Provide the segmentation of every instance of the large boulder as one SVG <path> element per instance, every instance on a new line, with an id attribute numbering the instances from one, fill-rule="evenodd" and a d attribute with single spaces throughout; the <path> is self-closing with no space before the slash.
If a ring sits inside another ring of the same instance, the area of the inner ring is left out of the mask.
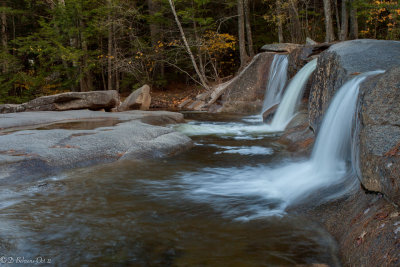
<path id="1" fill-rule="evenodd" d="M 359 176 L 364 187 L 371 191 L 380 192 L 384 194 L 392 201 L 400 206 L 400 104 L 400 66 L 390 70 L 383 74 L 374 77 L 362 84 L 361 88 L 362 92 L 360 96 L 359 131 Z"/>
<path id="2" fill-rule="evenodd" d="M 315 57 L 321 53 L 329 48 L 332 44 L 328 43 L 323 43 L 325 44 L 308 45 L 303 47 L 299 47 L 295 49 L 292 50 L 289 54 L 288 62 L 289 60 L 288 69 L 288 77 L 291 78 L 295 76 L 296 74 L 301 68 Z"/>
<path id="3" fill-rule="evenodd" d="M 103 109 L 110 110 L 119 104 L 119 96 L 118 92 L 114 90 L 108 91 L 75 92 L 70 92 L 47 96 L 40 97 L 20 105 L 10 105 L 8 104 L 0 106 L 0 113 L 10 113 L 26 111 L 60 111 L 84 109 L 97 110 Z"/>
<path id="4" fill-rule="evenodd" d="M 23 112 L 25 109 L 26 108 L 22 105 L 16 104 L 3 104 L 1 105 L 0 106 L 0 114 L 9 113 Z"/>
<path id="5" fill-rule="evenodd" d="M 355 40 L 338 43 L 333 45 L 327 50 L 322 53 L 319 58 L 317 68 L 314 75 L 314 80 L 311 88 L 309 100 L 309 119 L 311 127 L 315 130 L 318 130 L 323 117 L 334 94 L 347 80 L 360 73 L 381 69 L 386 70 L 399 65 L 400 59 L 400 42 L 396 41 L 374 40 L 365 39 L 363 40 Z"/>
<path id="6" fill-rule="evenodd" d="M 84 109 L 97 110 L 104 109 L 109 110 L 115 107 L 119 104 L 119 96 L 118 92 L 114 90 L 108 91 L 102 91 L 80 92 L 69 92 L 55 95 L 40 97 L 24 104 L 26 111 L 58 111 L 73 110 Z"/>
<path id="7" fill-rule="evenodd" d="M 261 53 L 256 55 L 248 66 L 237 76 L 230 81 L 220 85 L 211 93 L 210 98 L 207 103 L 211 110 L 216 110 L 219 112 L 227 112 L 247 114 L 255 113 L 261 111 L 266 86 L 268 79 L 270 66 L 275 54 L 276 53 Z M 218 109 L 214 108 L 218 105 Z M 220 104 L 223 107 L 219 107 Z"/>
<path id="8" fill-rule="evenodd" d="M 183 122 L 183 114 L 162 111 L 158 112 L 134 111 L 109 113 L 84 110 L 57 112 L 28 112 L 0 115 L 0 181 L 0 185 L 13 184 L 38 180 L 48 175 L 54 175 L 63 170 L 122 160 L 142 160 L 163 157 L 176 154 L 188 149 L 193 145 L 191 139 L 185 135 L 177 132 L 170 128 L 155 126 L 170 123 Z M 81 123 L 83 127 L 65 127 L 68 124 Z M 110 119 L 117 120 L 117 124 L 108 124 Z M 87 122 L 96 122 L 98 126 L 87 125 Z"/>
<path id="9" fill-rule="evenodd" d="M 119 111 L 135 110 L 136 109 L 144 110 L 148 110 L 150 106 L 151 103 L 150 88 L 148 85 L 145 85 L 131 93 L 125 100 L 118 108 Z"/>

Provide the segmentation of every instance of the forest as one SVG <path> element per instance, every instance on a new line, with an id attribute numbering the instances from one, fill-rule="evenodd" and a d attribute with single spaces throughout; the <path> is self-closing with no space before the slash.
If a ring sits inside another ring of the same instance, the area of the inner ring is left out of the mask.
<path id="1" fill-rule="evenodd" d="M 400 40 L 400 3 L 392 0 L 185 0 L 3 0 L 0 8 L 1 18 L 1 46 L 0 103 L 22 103 L 37 97 L 71 91 L 116 90 L 121 93 L 129 93 L 144 84 L 162 90 L 167 90 L 177 84 L 185 86 L 198 86 L 207 89 L 230 78 L 247 64 L 265 43 L 306 43 L 306 37 L 321 43 L 363 38 Z"/>

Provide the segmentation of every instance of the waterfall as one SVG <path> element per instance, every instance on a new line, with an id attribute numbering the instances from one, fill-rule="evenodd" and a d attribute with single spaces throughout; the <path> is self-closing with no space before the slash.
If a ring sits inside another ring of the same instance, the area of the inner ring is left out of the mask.
<path id="1" fill-rule="evenodd" d="M 319 171 L 326 170 L 331 170 L 336 168 L 335 164 L 342 159 L 347 159 L 350 157 L 351 149 L 351 134 L 353 122 L 353 116 L 355 112 L 356 104 L 359 91 L 359 85 L 369 76 L 383 73 L 384 71 L 377 70 L 365 73 L 358 76 L 344 84 L 334 98 L 327 112 L 324 117 L 312 154 L 312 159 L 315 163 L 315 165 Z"/>
<path id="2" fill-rule="evenodd" d="M 195 187 L 189 197 L 197 199 L 207 199 L 216 205 L 220 201 L 224 203 L 226 197 L 263 198 L 269 207 L 255 205 L 249 208 L 249 214 L 242 218 L 237 218 L 246 220 L 259 217 L 280 214 L 289 206 L 306 200 L 315 203 L 322 202 L 342 196 L 356 185 L 356 180 L 349 164 L 351 160 L 351 150 L 352 130 L 355 114 L 360 84 L 369 76 L 383 73 L 383 71 L 374 71 L 359 75 L 344 84 L 335 95 L 325 115 L 311 155 L 311 159 L 294 162 L 283 162 L 277 166 L 248 166 L 241 168 L 208 168 L 201 174 L 194 173 L 190 174 L 185 174 L 182 178 Z"/>
<path id="3" fill-rule="evenodd" d="M 286 91 L 280 104 L 276 112 L 270 125 L 271 129 L 275 131 L 283 131 L 294 115 L 300 102 L 306 84 L 313 71 L 316 69 L 317 59 L 314 59 L 308 63 L 296 74 L 287 87 Z"/>
<path id="4" fill-rule="evenodd" d="M 276 54 L 272 62 L 270 69 L 269 76 L 269 80 L 266 89 L 262 110 L 262 114 L 263 113 L 274 105 L 280 102 L 282 97 L 283 90 L 287 82 L 288 57 L 287 55 L 282 55 Z"/>

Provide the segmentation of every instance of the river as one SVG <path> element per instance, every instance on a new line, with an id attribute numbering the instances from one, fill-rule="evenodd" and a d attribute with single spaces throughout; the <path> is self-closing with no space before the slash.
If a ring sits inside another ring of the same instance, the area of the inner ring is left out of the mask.
<path id="1" fill-rule="evenodd" d="M 259 122 L 257 117 L 241 117 L 230 115 L 210 115 L 203 113 L 186 113 L 189 124 L 177 127 L 198 126 L 229 130 L 215 133 L 200 133 L 192 132 L 191 136 L 195 144 L 194 148 L 182 154 L 169 158 L 139 162 L 119 162 L 93 167 L 72 170 L 31 184 L 0 188 L 1 227 L 0 242 L 1 254 L 15 261 L 19 257 L 29 260 L 44 259 L 55 265 L 64 266 L 88 265 L 95 266 L 107 265 L 120 266 L 292 266 L 298 264 L 325 263 L 331 265 L 337 264 L 336 245 L 328 233 L 307 218 L 293 211 L 287 212 L 279 208 L 281 204 L 279 199 L 263 196 L 262 180 L 265 169 L 298 161 L 277 140 L 280 134 L 270 134 L 257 130 Z"/>

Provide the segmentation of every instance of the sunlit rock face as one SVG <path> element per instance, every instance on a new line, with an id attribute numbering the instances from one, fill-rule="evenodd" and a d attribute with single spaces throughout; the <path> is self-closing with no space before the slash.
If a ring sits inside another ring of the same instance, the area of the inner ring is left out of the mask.
<path id="1" fill-rule="evenodd" d="M 378 70 L 386 70 L 399 65 L 400 59 L 400 42 L 396 41 L 373 40 L 365 39 L 363 40 L 356 40 L 343 42 L 333 45 L 327 50 L 320 55 L 316 71 L 314 74 L 313 81 L 310 92 L 309 103 L 309 117 L 310 125 L 314 130 L 318 131 L 323 117 L 335 92 L 348 80 L 357 75 L 364 72 Z"/>
<path id="2" fill-rule="evenodd" d="M 386 73 L 370 79 L 363 84 L 360 102 L 359 125 L 360 136 L 359 151 L 360 178 L 362 183 L 366 189 L 383 193 L 391 200 L 399 205 L 400 203 L 400 104 L 400 66 L 387 71 Z"/>

